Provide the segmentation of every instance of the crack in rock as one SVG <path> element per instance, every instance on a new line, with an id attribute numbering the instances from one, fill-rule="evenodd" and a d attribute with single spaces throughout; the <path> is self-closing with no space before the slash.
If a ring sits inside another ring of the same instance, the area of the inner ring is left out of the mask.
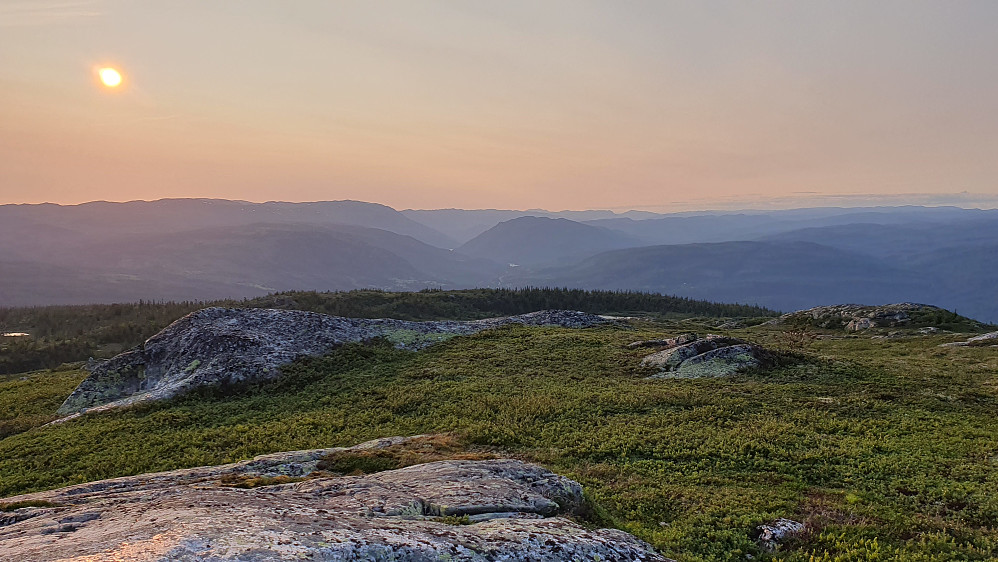
<path id="1" fill-rule="evenodd" d="M 33 562 L 67 559 L 93 561 L 128 560 L 233 561 L 252 562 L 286 559 L 427 561 L 445 559 L 457 561 L 563 561 L 586 560 L 666 562 L 648 544 L 620 530 L 587 528 L 567 518 L 581 513 L 583 498 L 580 484 L 535 465 L 512 459 L 440 461 L 360 476 L 314 477 L 300 482 L 245 489 L 220 486 L 219 479 L 228 474 L 260 475 L 280 470 L 281 465 L 318 459 L 332 452 L 390 445 L 380 440 L 349 449 L 337 448 L 272 454 L 239 463 L 119 478 L 17 497 L 8 501 L 48 502 L 59 507 L 14 510 L 13 521 L 0 528 L 0 550 L 6 559 Z M 441 515 L 468 516 L 464 524 L 453 524 L 432 517 Z M 17 517 L 32 510 L 36 514 L 29 518 Z M 390 443 L 400 443 L 409 438 L 393 438 Z"/>

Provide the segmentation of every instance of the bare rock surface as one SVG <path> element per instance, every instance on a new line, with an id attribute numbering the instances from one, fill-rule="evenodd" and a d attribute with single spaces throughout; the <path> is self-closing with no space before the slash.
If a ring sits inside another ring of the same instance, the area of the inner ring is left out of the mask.
<path id="1" fill-rule="evenodd" d="M 939 345 L 941 347 L 975 347 L 998 346 L 998 331 L 996 331 L 969 338 L 965 341 L 952 342 Z"/>
<path id="2" fill-rule="evenodd" d="M 4 503 L 29 502 L 42 507 L 24 507 L 0 514 L 0 551 L 5 559 L 27 562 L 54 561 L 191 561 L 362 560 L 561 561 L 588 560 L 665 562 L 650 546 L 625 532 L 609 529 L 587 529 L 564 516 L 578 513 L 583 501 L 580 484 L 537 466 L 513 459 L 440 461 L 361 476 L 318 476 L 295 482 L 248 489 L 223 486 L 225 476 L 267 476 L 311 473 L 320 459 L 329 453 L 391 446 L 409 438 L 390 438 L 351 447 L 271 454 L 235 464 L 188 469 L 101 481 L 6 499 Z"/>
<path id="3" fill-rule="evenodd" d="M 693 334 L 684 334 L 676 338 L 661 340 L 667 349 L 646 356 L 642 361 L 642 365 L 657 368 L 658 372 L 651 378 L 694 378 L 724 376 L 733 374 L 739 371 L 768 364 L 769 352 L 758 346 L 737 338 L 709 334 L 701 338 Z"/>
<path id="4" fill-rule="evenodd" d="M 765 323 L 767 325 L 799 324 L 803 323 L 823 328 L 839 329 L 854 332 L 875 328 L 898 327 L 919 327 L 918 318 L 936 313 L 949 313 L 943 309 L 930 305 L 906 302 L 902 303 L 874 306 L 848 304 L 818 307 L 786 314 Z"/>
<path id="5" fill-rule="evenodd" d="M 761 546 L 768 550 L 775 550 L 779 544 L 798 536 L 806 530 L 806 524 L 785 518 L 781 518 L 771 523 L 759 526 L 757 530 L 759 533 L 758 540 Z"/>
<path id="6" fill-rule="evenodd" d="M 695 341 L 699 337 L 693 333 L 686 333 L 673 338 L 649 340 L 637 341 L 629 343 L 626 347 L 629 349 L 633 349 L 645 347 L 673 347 Z"/>
<path id="7" fill-rule="evenodd" d="M 583 328 L 612 322 L 598 316 L 577 311 L 547 310 L 516 316 L 470 321 L 413 322 L 390 319 L 345 318 L 303 311 L 264 309 L 234 309 L 213 307 L 196 311 L 180 319 L 149 339 L 141 346 L 103 362 L 88 364 L 91 375 L 79 385 L 59 409 L 60 414 L 71 414 L 97 407 L 104 409 L 142 401 L 167 399 L 201 386 L 237 383 L 248 380 L 263 380 L 278 377 L 282 366 L 304 356 L 322 355 L 345 343 L 365 341 L 380 337 L 386 338 L 399 348 L 419 349 L 457 335 L 465 335 L 510 324 L 535 326 L 550 325 L 572 328 Z"/>

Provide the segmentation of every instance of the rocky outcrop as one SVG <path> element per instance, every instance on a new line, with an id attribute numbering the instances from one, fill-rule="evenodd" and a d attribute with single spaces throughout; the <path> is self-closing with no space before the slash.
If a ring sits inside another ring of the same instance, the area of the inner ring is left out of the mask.
<path id="1" fill-rule="evenodd" d="M 464 335 L 511 324 L 536 326 L 551 325 L 572 328 L 582 328 L 611 322 L 598 316 L 581 312 L 550 310 L 509 317 L 470 321 L 413 322 L 390 319 L 345 318 L 303 311 L 260 309 L 205 308 L 185 316 L 149 339 L 140 347 L 89 367 L 91 373 L 67 399 L 58 412 L 68 414 L 96 407 L 116 407 L 140 401 L 167 399 L 205 385 L 233 384 L 249 380 L 263 380 L 279 376 L 281 366 L 304 356 L 322 355 L 345 343 L 360 342 L 383 337 L 399 348 L 419 349 L 457 335 Z"/>
<path id="2" fill-rule="evenodd" d="M 700 339 L 694 334 L 685 334 L 676 338 L 662 340 L 667 348 L 647 356 L 642 361 L 642 365 L 655 368 L 659 371 L 652 378 L 690 378 L 713 377 L 730 375 L 742 370 L 763 366 L 769 362 L 770 354 L 762 348 L 741 339 L 710 334 Z"/>
<path id="3" fill-rule="evenodd" d="M 9 505 L 34 505 L 0 513 L 0 549 L 5 559 L 33 562 L 55 560 L 108 561 L 112 560 L 267 561 L 277 560 L 514 561 L 666 561 L 648 545 L 623 531 L 587 528 L 565 517 L 580 514 L 583 500 L 580 484 L 542 468 L 517 460 L 440 461 L 360 476 L 329 476 L 312 472 L 324 456 L 352 449 L 336 448 L 265 455 L 245 462 L 107 480 L 3 500 Z M 225 485 L 236 477 L 272 478 L 283 483 L 246 489 Z M 352 450 L 390 447 L 405 439 L 395 438 L 365 443 Z"/>
<path id="4" fill-rule="evenodd" d="M 965 341 L 952 342 L 939 345 L 941 347 L 989 347 L 998 346 L 998 331 L 996 331 L 969 338 Z"/>
<path id="5" fill-rule="evenodd" d="M 929 305 L 913 303 L 888 304 L 890 305 L 870 306 L 850 304 L 817 307 L 787 314 L 765 323 L 767 325 L 798 325 L 803 324 L 822 328 L 841 329 L 853 332 L 876 328 L 901 327 L 915 328 L 924 326 L 922 319 L 938 318 L 957 319 L 973 323 L 973 321 L 959 316 L 944 309 Z"/>
<path id="6" fill-rule="evenodd" d="M 629 343 L 626 347 L 632 349 L 646 347 L 673 347 L 695 341 L 699 337 L 693 333 L 686 333 L 673 338 L 637 341 Z"/>

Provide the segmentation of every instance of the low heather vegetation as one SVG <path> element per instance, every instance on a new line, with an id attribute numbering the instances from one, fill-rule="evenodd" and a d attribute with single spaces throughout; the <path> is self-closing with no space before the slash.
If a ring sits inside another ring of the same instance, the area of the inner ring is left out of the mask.
<path id="1" fill-rule="evenodd" d="M 0 384 L 0 399 L 14 414 L 0 443 L 0 496 L 129 474 L 234 461 L 274 451 L 349 445 L 381 436 L 446 433 L 456 454 L 512 456 L 540 463 L 582 483 L 599 521 L 632 532 L 678 560 L 850 560 L 989 560 L 998 555 L 998 422 L 993 414 L 998 404 L 998 358 L 992 348 L 940 348 L 952 335 L 917 335 L 882 339 L 837 335 L 797 345 L 778 327 L 739 328 L 728 333 L 782 351 L 774 368 L 723 378 L 650 381 L 640 362 L 647 349 L 627 349 L 627 342 L 715 328 L 717 320 L 660 318 L 634 321 L 629 326 L 576 330 L 512 327 L 456 338 L 419 352 L 400 351 L 384 343 L 347 346 L 327 356 L 303 360 L 287 367 L 283 379 L 258 385 L 205 390 L 173 401 L 92 415 L 53 426 L 40 427 L 84 373 L 69 367 L 6 378 Z M 781 516 L 808 523 L 806 533 L 770 554 L 755 541 L 756 526 Z M 328 459 L 328 468 L 337 472 L 370 471 L 407 464 L 406 459 L 373 456 Z M 390 302 L 392 296 L 364 293 L 365 298 Z M 415 298 L 433 299 L 447 295 L 430 293 Z"/>

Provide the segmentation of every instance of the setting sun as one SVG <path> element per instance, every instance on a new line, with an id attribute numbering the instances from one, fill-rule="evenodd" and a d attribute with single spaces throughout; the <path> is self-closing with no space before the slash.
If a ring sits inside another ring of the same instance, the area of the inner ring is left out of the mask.
<path id="1" fill-rule="evenodd" d="M 122 81 L 122 76 L 115 68 L 105 67 L 98 71 L 101 82 L 106 86 L 111 87 L 116 87 L 120 85 Z"/>

